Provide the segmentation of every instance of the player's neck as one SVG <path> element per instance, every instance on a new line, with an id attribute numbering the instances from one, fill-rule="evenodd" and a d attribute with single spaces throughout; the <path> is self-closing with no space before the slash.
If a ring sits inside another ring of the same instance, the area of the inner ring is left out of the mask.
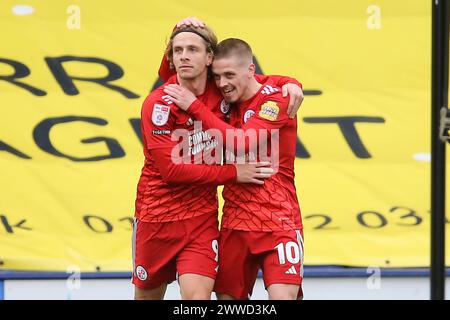
<path id="1" fill-rule="evenodd" d="M 243 96 L 242 97 L 241 102 L 245 101 L 255 96 L 262 86 L 254 77 L 252 77 Z"/>
<path id="2" fill-rule="evenodd" d="M 202 95 L 205 92 L 207 80 L 207 73 L 203 74 L 202 74 L 197 77 L 193 79 L 181 79 L 177 74 L 177 78 L 180 85 L 190 90 L 196 96 Z"/>

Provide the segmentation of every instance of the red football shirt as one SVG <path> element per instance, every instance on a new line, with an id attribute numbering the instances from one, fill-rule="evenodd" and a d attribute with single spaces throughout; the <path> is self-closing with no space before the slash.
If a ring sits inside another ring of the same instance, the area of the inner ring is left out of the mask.
<path id="1" fill-rule="evenodd" d="M 149 94 L 143 104 L 141 115 L 141 129 L 143 138 L 145 161 L 137 189 L 135 217 L 142 221 L 151 222 L 168 222 L 186 219 L 205 214 L 217 214 L 218 207 L 217 192 L 217 185 L 234 182 L 236 178 L 236 170 L 234 165 L 221 166 L 219 161 L 215 164 L 193 164 L 198 162 L 196 157 L 209 149 L 221 149 L 212 137 L 202 130 L 198 130 L 190 116 L 166 99 L 163 91 L 164 85 Z M 213 106 L 217 116 L 223 117 L 223 113 L 216 107 L 221 98 L 216 94 L 215 84 L 208 83 L 205 92 L 197 98 L 207 105 Z M 185 152 L 175 152 L 180 140 L 188 145 Z M 181 138 L 177 139 L 177 133 L 180 129 L 185 135 Z M 174 75 L 166 84 L 177 82 Z M 176 162 L 184 160 L 183 164 Z M 174 154 L 181 156 L 174 158 Z"/>
<path id="2" fill-rule="evenodd" d="M 198 99 L 189 107 L 188 112 L 197 120 L 201 120 L 204 128 L 215 128 L 221 131 L 225 140 L 228 131 L 227 149 L 231 149 L 231 156 L 245 154 L 247 160 L 252 158 L 256 161 L 264 160 L 259 156 L 259 148 L 266 146 L 267 154 L 273 159 L 278 158 L 277 173 L 265 181 L 264 185 L 244 184 L 225 185 L 223 195 L 225 201 L 222 220 L 222 228 L 251 231 L 275 231 L 297 229 L 302 227 L 300 208 L 298 202 L 294 180 L 294 165 L 296 146 L 297 122 L 296 118 L 290 119 L 287 114 L 288 98 L 283 98 L 279 88 L 267 85 L 262 87 L 255 96 L 248 100 L 243 102 L 237 108 L 231 108 L 230 125 L 220 120 L 201 103 Z M 251 132 L 256 132 L 257 138 L 260 130 L 268 132 L 267 137 L 258 139 L 256 150 L 249 137 Z M 245 143 L 238 144 L 237 138 L 239 132 L 245 134 Z M 230 148 L 230 131 L 233 135 L 235 141 Z"/>
<path id="3" fill-rule="evenodd" d="M 209 158 L 207 164 L 198 164 L 198 158 L 191 157 L 191 164 L 173 164 L 171 155 L 178 142 L 171 139 L 172 133 L 178 129 L 184 129 L 189 131 L 190 151 L 197 156 L 207 152 L 209 148 L 220 149 L 220 144 L 203 130 L 196 130 L 191 117 L 165 98 L 164 85 L 151 92 L 144 102 L 141 114 L 141 129 L 144 145 L 145 162 L 138 185 L 135 209 L 135 217 L 145 222 L 168 222 L 186 219 L 208 213 L 217 214 L 218 205 L 216 185 L 234 183 L 236 179 L 236 170 L 234 165 L 219 166 L 220 160 L 213 166 Z M 229 107 L 224 101 L 212 78 L 207 83 L 205 91 L 202 95 L 197 97 L 212 112 L 218 117 L 222 119 L 230 115 Z M 281 86 L 287 83 L 295 83 L 301 86 L 296 80 L 288 77 L 255 75 L 256 79 L 261 83 L 270 83 Z M 176 75 L 172 75 L 165 84 L 177 83 Z"/>

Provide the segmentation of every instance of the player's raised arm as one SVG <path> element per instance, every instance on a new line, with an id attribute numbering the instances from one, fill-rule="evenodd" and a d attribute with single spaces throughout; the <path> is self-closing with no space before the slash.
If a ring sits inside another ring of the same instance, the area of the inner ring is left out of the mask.
<path id="1" fill-rule="evenodd" d="M 172 138 L 171 121 L 174 121 L 170 116 L 170 107 L 161 104 L 149 98 L 144 102 L 141 118 L 145 146 L 154 160 L 164 182 L 172 184 L 211 185 L 221 185 L 231 183 L 248 183 L 263 184 L 263 179 L 268 178 L 274 172 L 264 168 L 267 164 L 259 164 L 213 165 L 183 163 L 180 158 L 174 159 L 174 152 L 178 147 L 178 142 Z"/>
<path id="2" fill-rule="evenodd" d="M 247 153 L 255 148 L 254 140 L 251 140 L 251 133 L 255 133 L 257 138 L 256 142 L 259 148 L 266 146 L 267 139 L 259 139 L 259 135 L 262 130 L 267 134 L 267 138 L 270 138 L 272 130 L 279 129 L 284 126 L 289 119 L 287 112 L 288 105 L 287 98 L 283 98 L 280 93 L 270 96 L 258 106 L 254 114 L 241 128 L 237 128 L 221 120 L 188 90 L 178 85 L 167 85 L 164 90 L 170 97 L 169 99 L 185 110 L 197 120 L 201 121 L 204 129 L 216 129 L 221 132 L 224 143 L 229 151 L 236 153 Z M 227 143 L 229 138 L 234 139 L 234 143 Z"/>
<path id="3" fill-rule="evenodd" d="M 299 110 L 302 103 L 304 99 L 303 90 L 302 84 L 294 78 L 289 77 L 285 76 L 273 75 L 266 76 L 266 75 L 255 74 L 255 78 L 259 83 L 263 84 L 269 81 L 275 86 L 282 88 L 282 93 L 283 97 L 289 96 L 289 103 L 288 107 L 287 112 L 290 118 L 294 118 Z"/>

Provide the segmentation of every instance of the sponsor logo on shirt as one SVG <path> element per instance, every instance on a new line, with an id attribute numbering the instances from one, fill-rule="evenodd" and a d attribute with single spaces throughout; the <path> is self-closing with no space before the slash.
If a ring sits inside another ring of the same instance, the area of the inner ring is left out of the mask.
<path id="1" fill-rule="evenodd" d="M 218 141 L 212 138 L 210 134 L 208 132 L 200 130 L 198 131 L 193 130 L 189 134 L 188 140 L 189 144 L 189 155 L 195 155 L 200 153 L 200 152 L 209 150 L 216 147 L 218 145 Z"/>
<path id="2" fill-rule="evenodd" d="M 244 114 L 243 120 L 245 124 L 255 113 L 255 111 L 250 109 L 251 110 L 247 110 Z"/>
<path id="3" fill-rule="evenodd" d="M 279 110 L 280 110 L 276 102 L 272 101 L 267 101 L 261 108 L 259 115 L 260 117 L 266 119 L 270 121 L 274 121 L 278 118 Z"/>
<path id="4" fill-rule="evenodd" d="M 155 125 L 160 126 L 165 125 L 167 122 L 169 117 L 170 111 L 170 107 L 165 105 L 157 104 L 155 104 L 153 108 L 152 117 L 152 121 Z"/>
<path id="5" fill-rule="evenodd" d="M 153 130 L 152 133 L 154 135 L 166 135 L 171 134 L 171 131 L 169 130 Z"/>
<path id="6" fill-rule="evenodd" d="M 256 153 L 252 151 L 250 151 L 247 153 L 238 157 L 236 156 L 234 152 L 227 150 L 225 150 L 225 155 L 226 163 L 246 163 L 253 162 L 257 161 Z"/>

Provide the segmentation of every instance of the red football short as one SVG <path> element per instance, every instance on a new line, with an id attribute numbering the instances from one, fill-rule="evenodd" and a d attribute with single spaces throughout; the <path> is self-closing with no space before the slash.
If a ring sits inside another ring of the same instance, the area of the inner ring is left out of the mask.
<path id="1" fill-rule="evenodd" d="M 135 220 L 133 226 L 133 274 L 132 283 L 142 289 L 153 289 L 165 283 L 169 283 L 175 280 L 177 274 L 191 273 L 205 276 L 215 279 L 217 271 L 218 249 L 218 236 L 219 236 L 217 215 L 207 214 L 179 221 L 160 223 L 151 223 Z"/>
<path id="2" fill-rule="evenodd" d="M 252 293 L 259 269 L 262 269 L 264 283 L 266 289 L 272 284 L 293 284 L 301 286 L 297 297 L 302 299 L 303 255 L 303 237 L 302 230 L 295 230 L 271 232 L 262 232 L 221 229 L 219 241 L 219 267 L 214 289 L 215 292 L 229 295 L 237 299 L 249 299 Z"/>

